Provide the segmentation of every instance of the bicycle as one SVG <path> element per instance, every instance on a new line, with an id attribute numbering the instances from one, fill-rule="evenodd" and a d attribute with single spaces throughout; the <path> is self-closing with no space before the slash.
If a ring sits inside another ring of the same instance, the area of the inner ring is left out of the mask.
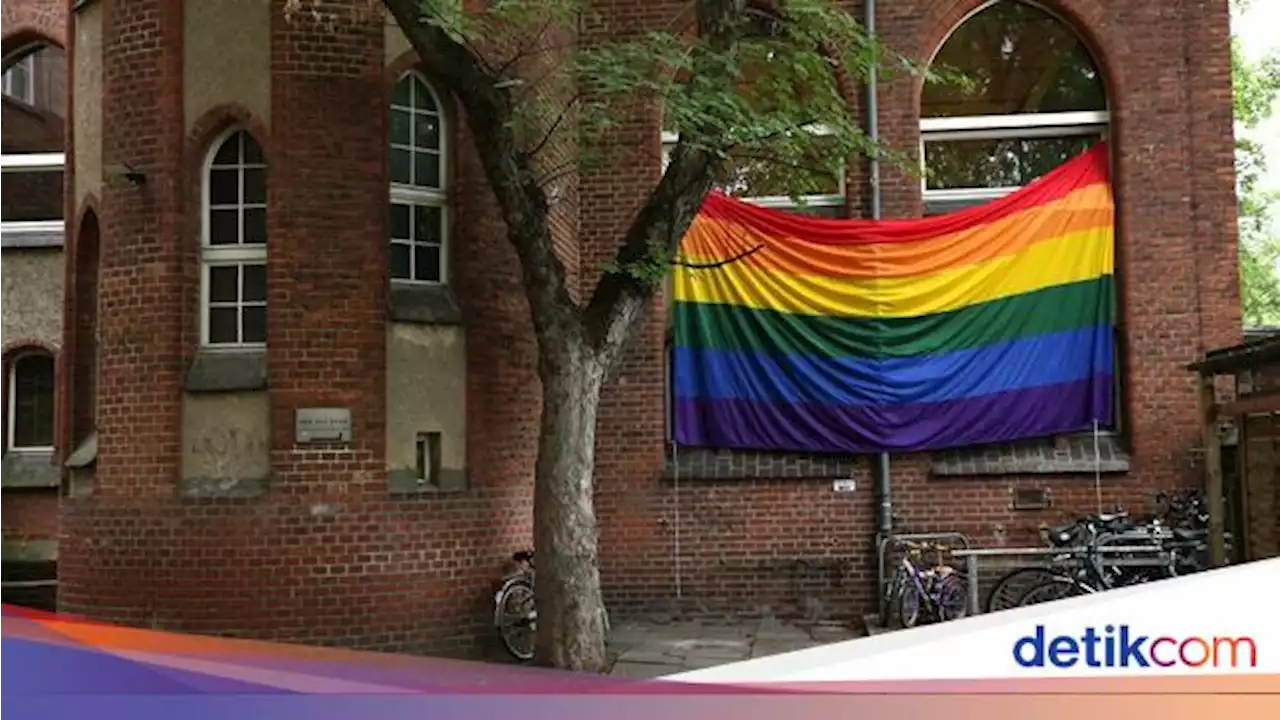
<path id="1" fill-rule="evenodd" d="M 918 624 L 922 611 L 936 623 L 965 617 L 968 610 L 967 582 L 964 574 L 942 561 L 942 555 L 950 551 L 950 547 L 943 544 L 905 542 L 905 552 L 888 590 L 890 603 L 896 602 L 899 620 L 904 628 L 914 627 Z M 935 562 L 926 568 L 921 561 L 925 552 L 935 552 Z"/>
<path id="2" fill-rule="evenodd" d="M 494 617 L 495 627 L 507 652 L 519 661 L 530 661 L 534 655 L 536 635 L 536 610 L 534 586 L 534 551 L 521 551 L 513 554 L 512 559 L 517 565 L 515 572 L 509 574 L 501 583 L 494 597 Z"/>
<path id="3" fill-rule="evenodd" d="M 494 624 L 506 651 L 513 657 L 522 662 L 532 660 L 535 652 L 537 619 L 535 581 L 534 550 L 515 552 L 511 557 L 517 568 L 504 577 L 494 595 Z M 605 633 L 609 633 L 610 625 L 608 611 L 601 607 L 601 621 Z"/>

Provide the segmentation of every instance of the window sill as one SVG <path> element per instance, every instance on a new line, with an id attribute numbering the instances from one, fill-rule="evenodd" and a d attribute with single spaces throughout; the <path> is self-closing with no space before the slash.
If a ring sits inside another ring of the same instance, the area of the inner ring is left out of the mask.
<path id="1" fill-rule="evenodd" d="M 462 324 L 462 314 L 461 309 L 451 288 L 447 285 L 413 285 L 393 283 L 390 294 L 390 317 L 393 322 L 399 322 L 430 325 L 449 325 L 454 326 Z"/>
<path id="2" fill-rule="evenodd" d="M 1130 469 L 1130 455 L 1121 435 L 1100 433 L 1098 437 L 1096 457 L 1093 434 L 1064 436 L 1019 443 L 960 449 L 933 454 L 932 474 L 939 477 L 1020 475 L 1064 475 L 1101 473 L 1106 474 L 1127 473 Z"/>
<path id="3" fill-rule="evenodd" d="M 677 479 L 688 480 L 817 479 L 838 479 L 851 477 L 857 468 L 863 467 L 867 461 L 860 456 L 831 456 L 797 453 L 778 453 L 759 451 L 727 450 L 682 447 L 678 449 L 676 462 L 673 462 L 668 448 L 663 476 L 669 480 Z"/>
<path id="4" fill-rule="evenodd" d="M 461 493 L 468 489 L 468 472 L 464 469 L 441 469 L 441 481 L 439 485 L 428 484 L 417 477 L 417 473 L 411 470 L 389 471 L 388 476 L 388 482 L 390 493 L 394 496 L 431 496 Z"/>
<path id="5" fill-rule="evenodd" d="M 61 470 L 53 464 L 53 450 L 11 450 L 5 453 L 2 463 L 2 481 L 0 485 L 5 488 L 58 488 L 61 483 Z"/>
<path id="6" fill-rule="evenodd" d="M 194 393 L 206 393 L 263 390 L 267 388 L 267 355 L 265 349 L 222 351 L 203 349 L 198 353 L 187 373 L 185 384 L 186 391 Z"/>

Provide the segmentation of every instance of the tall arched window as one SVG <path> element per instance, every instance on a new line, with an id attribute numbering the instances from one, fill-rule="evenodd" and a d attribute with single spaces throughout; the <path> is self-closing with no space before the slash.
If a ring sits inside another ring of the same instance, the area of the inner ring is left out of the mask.
<path id="1" fill-rule="evenodd" d="M 959 71 L 971 81 L 965 87 L 957 84 L 928 84 L 922 94 L 920 126 L 926 214 L 946 213 L 999 198 L 1037 179 L 1106 137 L 1110 121 L 1105 85 L 1100 70 L 1083 40 L 1065 21 L 1037 5 L 1019 0 L 992 0 L 974 11 L 953 30 L 934 56 L 933 65 Z M 1115 407 L 1120 408 L 1120 368 L 1117 354 Z M 1115 424 L 1108 430 L 1118 430 L 1122 413 L 1115 412 Z"/>
<path id="2" fill-rule="evenodd" d="M 7 428 L 6 444 L 9 450 L 28 451 L 51 451 L 54 443 L 54 419 L 55 365 L 53 356 L 43 351 L 32 350 L 20 353 L 10 360 L 8 369 Z"/>
<path id="3" fill-rule="evenodd" d="M 962 72 L 971 82 L 971 86 L 928 84 L 923 92 L 920 123 L 926 212 L 932 214 L 951 211 L 1000 197 L 1034 180 L 1105 137 L 1110 120 L 1103 78 L 1087 47 L 1069 25 L 1046 10 L 1022 0 L 996 0 L 979 8 L 956 27 L 934 56 L 933 64 Z"/>
<path id="4" fill-rule="evenodd" d="M 260 145 L 246 130 L 234 129 L 214 143 L 206 165 L 204 189 L 205 208 L 202 247 L 202 345 L 226 348 L 263 346 L 266 342 L 266 260 L 267 167 Z"/>
<path id="5" fill-rule="evenodd" d="M 447 137 L 443 107 L 438 95 L 425 79 L 417 73 L 408 73 L 396 83 L 391 100 L 388 129 L 388 157 L 390 184 L 388 230 L 390 277 L 395 283 L 438 284 L 447 282 Z"/>

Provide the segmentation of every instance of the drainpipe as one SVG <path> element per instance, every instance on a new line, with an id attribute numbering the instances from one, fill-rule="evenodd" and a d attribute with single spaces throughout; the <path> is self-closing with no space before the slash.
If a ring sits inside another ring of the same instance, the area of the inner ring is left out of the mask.
<path id="1" fill-rule="evenodd" d="M 893 534 L 893 509 L 891 495 L 890 460 L 888 452 L 880 452 L 876 458 L 873 473 L 878 505 L 878 526 L 875 545 L 877 552 L 882 541 Z M 879 141 L 877 83 L 878 73 L 874 65 L 870 70 L 867 83 L 867 100 L 868 136 L 873 144 Z M 871 219 L 878 220 L 882 217 L 880 177 L 880 164 L 878 156 L 872 156 L 869 160 L 870 210 Z M 876 0 L 864 0 L 864 25 L 868 36 L 872 41 L 876 41 Z M 884 603 L 884 593 L 878 572 L 876 585 L 878 602 Z M 881 607 L 882 615 L 885 608 Z"/>

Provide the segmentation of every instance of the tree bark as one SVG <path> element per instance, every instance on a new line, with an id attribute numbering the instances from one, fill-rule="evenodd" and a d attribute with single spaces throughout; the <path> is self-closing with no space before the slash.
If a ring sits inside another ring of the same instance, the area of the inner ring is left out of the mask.
<path id="1" fill-rule="evenodd" d="M 539 339 L 541 347 L 554 347 L 540 353 L 539 371 L 544 389 L 535 484 L 534 522 L 538 621 L 535 658 L 539 665 L 589 672 L 602 672 L 606 663 L 604 613 L 598 566 L 598 529 L 593 494 L 596 424 L 606 367 L 580 337 Z"/>

